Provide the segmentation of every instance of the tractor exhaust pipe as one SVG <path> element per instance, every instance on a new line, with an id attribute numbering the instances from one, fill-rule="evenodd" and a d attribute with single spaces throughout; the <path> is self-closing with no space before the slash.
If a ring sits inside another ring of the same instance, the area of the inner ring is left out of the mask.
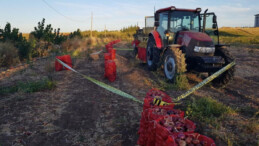
<path id="1" fill-rule="evenodd" d="M 207 8 L 204 13 L 203 24 L 203 34 L 205 32 L 206 24 L 206 14 L 208 10 Z"/>

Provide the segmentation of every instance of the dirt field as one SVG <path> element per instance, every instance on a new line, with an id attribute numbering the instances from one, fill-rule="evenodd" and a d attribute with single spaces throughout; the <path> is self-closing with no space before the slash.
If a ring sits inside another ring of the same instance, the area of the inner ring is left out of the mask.
<path id="1" fill-rule="evenodd" d="M 78 75 L 70 71 L 65 71 L 50 73 L 46 71 L 46 67 L 49 63 L 54 64 L 54 59 L 38 61 L 26 69 L 18 72 L 8 78 L 0 80 L 0 86 L 9 86 L 14 84 L 19 81 L 31 80 L 35 80 L 50 76 L 57 82 L 57 86 L 54 90 L 42 92 L 30 93 L 17 93 L 6 95 L 0 98 L 0 146 L 13 145 L 70 145 L 111 145 L 118 146 L 122 145 L 129 146 L 136 145 L 138 137 L 137 133 L 142 110 L 142 105 L 116 95 L 99 87 Z M 224 89 L 216 89 L 208 85 L 196 92 L 193 96 L 209 96 L 235 109 L 240 108 L 253 107 L 258 113 L 259 101 L 259 93 L 258 89 L 259 85 L 259 49 L 251 49 L 243 47 L 229 49 L 231 54 L 236 57 L 237 65 L 235 79 Z M 153 73 L 148 71 L 146 66 L 132 58 L 128 51 L 117 51 L 116 61 L 117 67 L 117 78 L 115 82 L 111 83 L 103 77 L 104 73 L 104 62 L 102 54 L 99 60 L 77 59 L 73 59 L 75 69 L 80 72 L 119 89 L 136 97 L 141 100 L 143 100 L 147 91 L 156 86 L 149 81 L 155 78 Z M 248 141 L 241 136 L 242 130 L 236 125 L 245 125 L 253 115 L 250 111 L 245 110 L 230 118 L 234 119 L 225 123 L 225 129 L 221 129 L 217 131 L 211 131 L 209 125 L 198 125 L 198 131 L 211 137 L 215 140 L 218 145 L 227 145 L 221 138 L 217 136 L 217 132 L 229 132 L 238 136 L 243 141 Z M 171 97 L 176 97 L 186 91 L 175 90 L 171 89 L 166 91 Z M 121 43 L 116 47 L 125 48 L 129 47 L 129 44 Z M 244 136 L 248 138 L 257 138 L 254 134 Z"/>

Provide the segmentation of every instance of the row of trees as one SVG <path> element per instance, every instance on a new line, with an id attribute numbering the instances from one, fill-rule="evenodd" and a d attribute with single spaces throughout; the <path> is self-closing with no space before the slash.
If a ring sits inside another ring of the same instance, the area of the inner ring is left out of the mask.
<path id="1" fill-rule="evenodd" d="M 75 37 L 82 37 L 81 31 L 79 29 L 66 36 L 61 33 L 60 32 L 60 28 L 54 30 L 51 24 L 45 25 L 45 19 L 43 18 L 42 22 L 38 22 L 38 24 L 30 34 L 28 40 L 20 33 L 18 28 L 12 28 L 10 23 L 7 23 L 5 27 L 2 29 L 0 29 L 0 42 L 3 43 L 7 43 L 9 44 L 7 45 L 3 45 L 0 49 L 0 66 L 5 66 L 14 65 L 12 64 L 8 64 L 8 62 L 13 62 L 12 59 L 7 57 L 9 56 L 14 56 L 10 54 L 13 53 L 18 52 L 19 59 L 20 61 L 29 60 L 33 57 L 38 57 L 42 56 L 43 52 L 49 49 L 49 46 L 58 45 L 67 40 L 67 39 L 71 39 Z M 7 56 L 8 50 L 8 46 L 10 47 L 12 51 L 13 51 L 14 46 L 18 50 L 14 52 L 12 52 L 8 55 Z"/>
<path id="2" fill-rule="evenodd" d="M 60 33 L 60 28 L 56 29 L 53 29 L 51 25 L 52 24 L 49 24 L 45 26 L 45 19 L 43 18 L 44 19 L 40 22 L 38 22 L 38 26 L 34 28 L 34 31 L 30 33 L 38 40 L 43 40 L 50 43 L 56 44 L 60 44 L 69 38 L 71 39 L 72 38 L 77 37 L 82 38 L 81 30 L 79 29 L 71 33 L 69 34 L 71 35 L 66 36 Z"/>
<path id="3" fill-rule="evenodd" d="M 82 35 L 80 29 L 77 30 L 69 34 L 71 35 L 67 36 L 66 36 L 61 33 L 60 32 L 60 28 L 56 29 L 53 29 L 51 25 L 52 24 L 49 24 L 45 26 L 45 19 L 43 18 L 44 19 L 40 22 L 38 22 L 38 26 L 36 27 L 34 27 L 34 31 L 30 33 L 30 34 L 38 40 L 43 40 L 49 43 L 58 44 L 60 44 L 69 38 L 80 37 L 81 39 Z"/>
<path id="4" fill-rule="evenodd" d="M 126 33 L 135 33 L 137 29 L 138 29 L 140 28 L 136 25 L 132 26 L 126 27 L 124 27 L 120 30 L 121 32 Z"/>
<path id="5" fill-rule="evenodd" d="M 7 23 L 3 29 L 0 29 L 0 66 L 7 66 L 14 65 L 17 61 L 29 60 L 34 57 L 40 57 L 48 55 L 49 51 L 55 52 L 60 50 L 56 46 L 61 44 L 69 39 L 75 38 L 82 38 L 83 36 L 88 37 L 90 36 L 90 31 L 81 32 L 81 30 L 79 29 L 67 35 L 65 35 L 60 32 L 60 28 L 54 29 L 51 24 L 45 24 L 45 19 L 43 18 L 37 25 L 34 29 L 29 35 L 28 41 L 21 33 L 18 28 L 12 28 L 10 23 Z M 119 31 L 104 31 L 106 32 L 93 31 L 93 36 L 101 38 L 107 37 L 112 38 L 128 40 L 132 38 L 133 32 L 134 34 L 138 26 L 131 26 L 123 28 Z"/>

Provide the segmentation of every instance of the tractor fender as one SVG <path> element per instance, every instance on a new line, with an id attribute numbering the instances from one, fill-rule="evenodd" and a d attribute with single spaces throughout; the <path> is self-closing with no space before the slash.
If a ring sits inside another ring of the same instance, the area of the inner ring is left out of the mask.
<path id="1" fill-rule="evenodd" d="M 149 35 L 149 36 L 153 36 L 154 39 L 157 47 L 158 49 L 162 49 L 163 45 L 162 47 L 162 40 L 160 34 L 155 30 L 153 30 Z"/>

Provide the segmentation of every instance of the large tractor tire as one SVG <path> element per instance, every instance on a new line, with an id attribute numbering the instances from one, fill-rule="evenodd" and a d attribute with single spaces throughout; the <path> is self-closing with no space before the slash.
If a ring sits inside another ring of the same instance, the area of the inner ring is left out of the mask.
<path id="1" fill-rule="evenodd" d="M 149 36 L 148 42 L 147 44 L 146 53 L 148 69 L 151 71 L 155 71 L 157 70 L 160 59 L 160 50 L 156 47 L 156 43 L 153 37 L 151 36 Z"/>
<path id="2" fill-rule="evenodd" d="M 185 56 L 179 48 L 168 48 L 165 53 L 163 59 L 164 57 L 163 64 L 163 68 L 166 79 L 171 82 L 174 82 L 177 76 L 183 74 L 187 71 L 186 68 L 187 66 L 185 60 Z"/>
<path id="3" fill-rule="evenodd" d="M 223 88 L 232 80 L 233 80 L 235 70 L 235 66 L 234 66 L 212 81 L 213 86 L 217 88 Z M 227 51 L 226 47 L 223 47 L 216 49 L 215 54 L 215 56 L 220 56 L 224 58 L 225 62 L 225 65 L 224 63 L 223 67 L 234 61 L 234 59 L 230 54 L 228 50 Z M 212 74 L 211 72 L 210 74 Z"/>

